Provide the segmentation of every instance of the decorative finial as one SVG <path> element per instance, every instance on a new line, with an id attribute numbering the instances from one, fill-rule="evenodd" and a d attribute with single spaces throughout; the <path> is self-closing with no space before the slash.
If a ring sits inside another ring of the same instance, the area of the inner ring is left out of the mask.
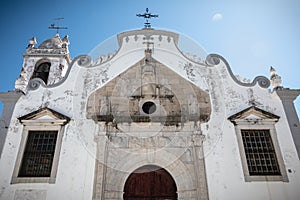
<path id="1" fill-rule="evenodd" d="M 271 66 L 270 69 L 270 81 L 272 85 L 273 89 L 273 90 L 277 90 L 278 88 L 282 88 L 282 82 L 281 77 L 277 74 L 275 69 Z"/>
<path id="2" fill-rule="evenodd" d="M 67 47 L 70 43 L 68 37 L 68 35 L 66 35 L 62 40 L 62 44 L 63 42 L 62 46 L 63 48 L 67 48 Z"/>
<path id="3" fill-rule="evenodd" d="M 146 20 L 146 22 L 144 24 L 145 28 L 151 28 L 151 23 L 147 20 L 149 19 L 158 17 L 158 15 L 154 15 L 150 13 L 149 14 L 149 10 L 150 9 L 146 8 L 146 12 L 143 14 L 136 14 L 136 16 L 145 18 Z"/>
<path id="4" fill-rule="evenodd" d="M 32 37 L 29 41 L 29 43 L 27 48 L 32 48 L 37 44 L 36 37 Z"/>
<path id="5" fill-rule="evenodd" d="M 68 40 L 69 36 L 67 34 L 62 40 L 63 43 L 70 44 L 69 39 Z"/>
<path id="6" fill-rule="evenodd" d="M 56 29 L 56 34 L 58 34 L 60 28 L 61 29 L 67 29 L 67 27 L 60 27 L 59 24 L 60 20 L 63 20 L 65 18 L 60 17 L 53 19 L 57 21 L 57 25 L 55 27 L 55 23 L 52 24 L 47 28 L 52 29 Z"/>
<path id="7" fill-rule="evenodd" d="M 276 72 L 276 71 L 271 65 L 270 70 L 270 72 L 271 76 L 275 74 Z"/>

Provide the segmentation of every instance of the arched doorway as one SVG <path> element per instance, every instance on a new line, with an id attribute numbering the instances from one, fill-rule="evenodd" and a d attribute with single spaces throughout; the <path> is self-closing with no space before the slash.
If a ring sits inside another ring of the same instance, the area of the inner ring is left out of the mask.
<path id="1" fill-rule="evenodd" d="M 170 174 L 166 170 L 156 166 L 151 165 L 147 165 L 139 168 L 132 173 L 128 178 L 125 184 L 124 191 L 124 200 L 177 200 L 177 188 L 175 182 Z"/>

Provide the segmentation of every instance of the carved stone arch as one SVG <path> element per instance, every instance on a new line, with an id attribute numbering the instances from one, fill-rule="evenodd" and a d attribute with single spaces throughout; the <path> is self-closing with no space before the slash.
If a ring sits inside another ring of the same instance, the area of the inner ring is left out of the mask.
<path id="1" fill-rule="evenodd" d="M 112 166 L 107 167 L 105 187 L 106 192 L 112 190 L 112 185 L 114 191 L 119 191 L 119 198 L 123 197 L 123 190 L 127 180 L 131 173 L 137 169 L 143 166 L 149 165 L 153 165 L 158 166 L 164 169 L 171 175 L 175 182 L 177 187 L 178 197 L 185 197 L 185 199 L 190 199 L 196 195 L 189 191 L 194 191 L 196 187 L 193 172 L 179 159 L 174 155 L 164 150 L 159 153 L 147 154 L 142 154 L 138 156 L 134 155 L 123 156 L 119 156 L 123 158 L 116 163 Z M 153 160 L 149 161 L 149 157 L 153 157 Z M 122 154 L 119 151 L 118 155 Z M 109 196 L 107 193 L 105 196 Z"/>
<path id="2" fill-rule="evenodd" d="M 45 57 L 44 57 L 40 59 L 36 62 L 35 67 L 35 68 L 39 65 L 43 63 L 48 62 L 52 64 L 50 59 Z"/>

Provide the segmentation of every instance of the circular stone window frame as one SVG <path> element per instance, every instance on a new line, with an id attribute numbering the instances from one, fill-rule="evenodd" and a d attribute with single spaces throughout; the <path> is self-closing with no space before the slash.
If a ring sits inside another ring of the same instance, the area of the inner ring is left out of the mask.
<path id="1" fill-rule="evenodd" d="M 140 112 L 142 115 L 151 116 L 156 115 L 159 111 L 160 107 L 159 102 L 158 100 L 148 99 L 146 99 L 139 102 L 139 108 Z M 148 103 L 153 103 L 154 107 L 155 105 L 155 110 L 151 112 L 147 113 L 147 111 L 146 113 L 143 107 Z"/>
<path id="2" fill-rule="evenodd" d="M 149 115 L 154 114 L 157 109 L 157 107 L 155 103 L 151 101 L 147 101 L 142 104 L 142 108 L 143 112 Z"/>

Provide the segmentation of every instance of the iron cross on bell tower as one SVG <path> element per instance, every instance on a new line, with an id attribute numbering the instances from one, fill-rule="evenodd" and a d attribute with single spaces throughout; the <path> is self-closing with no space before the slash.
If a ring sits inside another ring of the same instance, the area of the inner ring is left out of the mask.
<path id="1" fill-rule="evenodd" d="M 149 19 L 158 17 L 158 15 L 154 15 L 150 13 L 149 14 L 149 10 L 150 9 L 146 8 L 146 12 L 143 14 L 136 14 L 137 17 L 142 17 L 146 19 L 146 22 L 144 24 L 145 28 L 151 28 L 151 23 L 147 20 Z"/>
<path id="2" fill-rule="evenodd" d="M 57 21 L 57 25 L 55 27 L 55 23 L 52 24 L 47 28 L 52 29 L 56 29 L 56 33 L 58 34 L 59 30 L 62 29 L 67 29 L 67 27 L 63 27 L 59 26 L 60 19 L 61 20 L 65 19 L 61 17 L 60 17 L 53 19 Z"/>

